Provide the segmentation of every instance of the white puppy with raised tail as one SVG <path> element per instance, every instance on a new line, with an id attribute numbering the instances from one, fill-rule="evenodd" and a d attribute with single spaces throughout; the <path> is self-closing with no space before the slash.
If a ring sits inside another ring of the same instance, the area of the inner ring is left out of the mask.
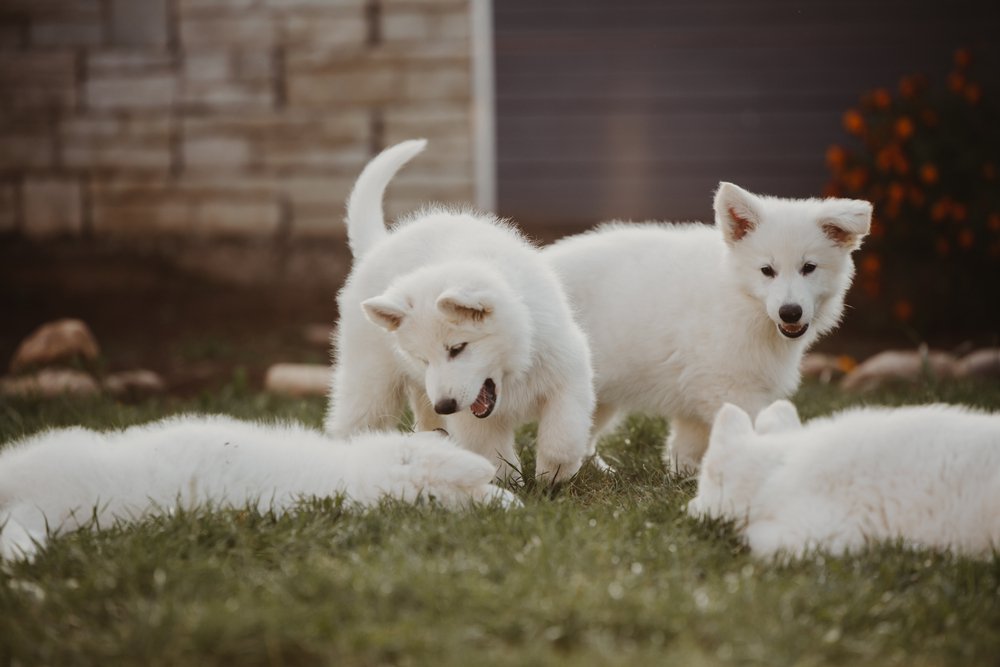
<path id="1" fill-rule="evenodd" d="M 431 207 L 387 229 L 383 219 L 382 194 L 397 171 L 425 147 L 426 141 L 414 139 L 389 148 L 372 160 L 362 172 L 349 199 L 346 219 L 354 266 L 338 297 L 340 320 L 334 336 L 334 362 L 326 430 L 338 438 L 395 424 L 408 397 L 420 431 L 443 425 L 458 443 L 495 461 L 500 479 L 510 476 L 519 464 L 514 448 L 514 428 L 526 422 L 538 419 L 537 475 L 556 483 L 574 475 L 590 452 L 588 439 L 594 402 L 590 358 L 585 337 L 573 318 L 558 278 L 533 247 L 510 225 L 485 214 Z"/>
<path id="2" fill-rule="evenodd" d="M 369 506 L 386 497 L 411 502 L 423 497 L 454 507 L 476 501 L 497 501 L 506 506 L 519 504 L 514 495 L 491 484 L 495 467 L 484 458 L 461 449 L 440 433 L 370 433 L 349 443 L 335 441 L 315 430 L 294 424 L 274 425 L 245 422 L 222 416 L 180 416 L 111 433 L 74 428 L 45 431 L 0 449 L 0 554 L 4 557 L 31 556 L 50 534 L 132 520 L 176 507 L 248 507 L 286 511 L 304 498 L 342 494 L 355 503 Z"/>
<path id="3" fill-rule="evenodd" d="M 755 195 L 723 182 L 714 197 L 716 227 L 700 224 L 608 224 L 590 232 L 560 240 L 542 253 L 560 276 L 590 341 L 598 403 L 594 418 L 596 436 L 613 425 L 614 416 L 630 412 L 644 412 L 669 417 L 671 427 L 664 459 L 679 469 L 696 469 L 708 442 L 709 426 L 720 405 L 730 401 L 754 415 L 773 400 L 790 395 L 799 385 L 799 363 L 809 345 L 838 324 L 854 271 L 851 255 L 869 231 L 872 209 L 869 202 L 843 199 L 782 199 Z"/>
<path id="4" fill-rule="evenodd" d="M 976 556 L 989 556 L 1000 547 L 1000 415 L 975 412 L 958 406 L 934 405 L 895 408 L 858 408 L 800 425 L 794 406 L 781 400 L 758 414 L 756 431 L 747 413 L 732 404 L 725 405 L 716 417 L 699 479 L 698 493 L 687 509 L 693 516 L 716 516 L 735 520 L 753 552 L 763 557 L 781 553 L 800 556 L 813 548 L 836 553 L 859 551 L 875 541 L 902 539 L 907 545 L 944 549 Z"/>

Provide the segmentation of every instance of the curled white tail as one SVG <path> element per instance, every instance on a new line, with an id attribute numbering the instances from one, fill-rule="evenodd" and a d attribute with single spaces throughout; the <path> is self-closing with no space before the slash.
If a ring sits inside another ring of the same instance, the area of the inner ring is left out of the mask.
<path id="1" fill-rule="evenodd" d="M 388 234 L 385 227 L 382 202 L 385 189 L 401 167 L 424 149 L 427 143 L 426 139 L 416 139 L 399 143 L 383 151 L 369 162 L 359 176 L 348 200 L 346 221 L 349 245 L 354 259 L 360 258 Z"/>

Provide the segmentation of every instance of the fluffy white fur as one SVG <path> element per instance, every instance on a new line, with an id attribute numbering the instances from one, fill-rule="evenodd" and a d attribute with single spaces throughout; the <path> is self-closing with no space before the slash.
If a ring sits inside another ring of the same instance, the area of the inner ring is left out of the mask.
<path id="1" fill-rule="evenodd" d="M 798 556 L 813 548 L 838 553 L 863 549 L 870 541 L 900 539 L 911 545 L 952 550 L 971 555 L 989 555 L 1000 546 L 1000 415 L 979 413 L 955 406 L 935 405 L 899 408 L 860 408 L 800 425 L 794 406 L 781 400 L 758 414 L 756 431 L 745 411 L 727 403 L 718 413 L 700 475 L 697 497 L 688 505 L 690 514 L 732 518 L 744 532 L 751 550 L 762 557 L 782 553 Z"/>
<path id="2" fill-rule="evenodd" d="M 81 428 L 51 429 L 0 449 L 0 556 L 31 556 L 51 531 L 56 534 L 96 523 L 105 526 L 117 520 L 130 520 L 177 506 L 247 506 L 284 511 L 305 497 L 342 494 L 358 504 L 371 505 L 386 496 L 412 502 L 419 497 L 432 497 L 452 507 L 472 501 L 496 500 L 506 505 L 518 503 L 510 493 L 490 484 L 495 470 L 488 460 L 459 448 L 439 433 L 404 434 L 396 432 L 370 433 L 349 443 L 333 441 L 320 432 L 296 425 L 273 425 L 245 422 L 221 416 L 184 416 L 106 433 Z"/>
<path id="3" fill-rule="evenodd" d="M 425 146 L 426 141 L 414 140 L 391 147 L 372 160 L 361 173 L 348 204 L 347 225 L 354 266 L 338 297 L 340 321 L 334 337 L 335 357 L 326 430 L 338 438 L 394 424 L 409 397 L 420 431 L 442 426 L 463 446 L 496 461 L 501 479 L 512 475 L 511 466 L 520 467 L 514 448 L 514 427 L 538 419 L 537 474 L 549 481 L 563 481 L 577 472 L 587 455 L 594 398 L 589 352 L 582 331 L 574 321 L 559 280 L 533 247 L 513 227 L 488 215 L 431 208 L 387 230 L 383 221 L 382 194 L 395 173 Z"/>
<path id="4" fill-rule="evenodd" d="M 754 414 L 774 400 L 789 395 L 798 387 L 800 358 L 811 343 L 838 324 L 854 271 L 851 255 L 869 230 L 872 208 L 868 202 L 842 199 L 789 200 L 754 195 L 728 183 L 721 183 L 715 197 L 716 227 L 699 224 L 612 224 L 562 240 L 542 252 L 559 274 L 590 341 L 598 403 L 594 419 L 596 436 L 613 425 L 614 416 L 630 412 L 645 412 L 670 417 L 670 433 L 665 454 L 667 464 L 695 470 L 708 443 L 709 425 L 722 402 L 731 402 Z"/>

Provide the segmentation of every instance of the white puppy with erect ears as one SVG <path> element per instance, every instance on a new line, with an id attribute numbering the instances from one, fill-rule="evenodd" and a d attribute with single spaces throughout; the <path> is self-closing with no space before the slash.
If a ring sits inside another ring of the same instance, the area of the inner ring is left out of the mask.
<path id="1" fill-rule="evenodd" d="M 559 241 L 542 252 L 559 275 L 589 339 L 594 364 L 597 399 L 595 437 L 613 426 L 615 416 L 641 411 L 670 418 L 670 433 L 665 460 L 680 469 L 696 470 L 708 441 L 709 425 L 721 404 L 731 402 L 754 414 L 774 400 L 792 394 L 800 380 L 799 365 L 804 352 L 818 338 L 837 326 L 843 310 L 843 301 L 854 274 L 852 255 L 870 228 L 872 208 L 869 202 L 845 199 L 785 199 L 756 195 L 729 183 L 721 183 L 714 199 L 716 226 L 697 224 L 612 224 Z"/>
<path id="2" fill-rule="evenodd" d="M 733 519 L 755 555 L 769 556 L 781 553 L 799 557 L 813 548 L 837 553 L 859 551 L 875 541 L 900 539 L 912 546 L 945 549 L 976 556 L 990 556 L 1000 543 L 1000 416 L 972 411 L 959 406 L 931 405 L 896 408 L 857 408 L 801 425 L 794 407 L 788 401 L 778 401 L 758 415 L 755 429 L 746 411 L 727 403 L 716 417 L 699 479 L 698 493 L 688 506 L 690 515 Z"/>
<path id="3" fill-rule="evenodd" d="M 443 426 L 459 444 L 494 461 L 500 478 L 512 477 L 519 464 L 514 448 L 514 428 L 524 423 L 538 419 L 537 475 L 549 482 L 564 481 L 576 473 L 589 454 L 589 434 L 594 401 L 590 356 L 583 333 L 575 321 L 558 278 L 533 247 L 512 226 L 486 214 L 431 207 L 386 229 L 382 209 L 383 192 L 396 172 L 426 146 L 423 140 L 403 142 L 374 157 L 361 174 L 348 202 L 347 225 L 354 266 L 338 297 L 340 320 L 334 337 L 335 357 L 326 430 L 338 438 L 395 424 L 408 397 L 420 431 Z"/>

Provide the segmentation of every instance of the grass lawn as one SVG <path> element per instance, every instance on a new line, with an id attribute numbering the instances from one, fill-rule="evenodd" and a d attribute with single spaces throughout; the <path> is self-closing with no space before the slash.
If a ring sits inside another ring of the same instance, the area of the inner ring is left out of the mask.
<path id="1" fill-rule="evenodd" d="M 538 487 L 521 490 L 525 508 L 512 512 L 485 507 L 461 513 L 390 503 L 367 513 L 344 507 L 335 499 L 319 499 L 282 518 L 245 511 L 180 513 L 94 534 L 78 533 L 55 539 L 36 562 L 0 564 L 0 662 L 5 665 L 305 664 L 562 665 L 710 664 L 995 665 L 1000 661 L 1000 555 L 982 563 L 889 545 L 852 558 L 817 557 L 804 563 L 764 564 L 752 559 L 726 523 L 698 523 L 682 513 L 695 484 L 665 475 L 657 457 L 667 427 L 658 419 L 633 418 L 601 448 L 619 471 L 607 477 L 587 468 L 572 484 L 554 493 Z M 238 381 L 202 398 L 121 405 L 108 399 L 54 402 L 0 402 L 0 443 L 52 425 L 122 426 L 181 411 L 226 412 L 237 416 L 294 418 L 319 427 L 323 401 L 290 401 L 253 393 Z M 868 402 L 907 403 L 940 400 L 1000 408 L 1000 385 L 927 387 L 864 397 Z M 826 413 L 862 399 L 810 384 L 795 397 L 804 418 Z M 533 432 L 529 427 L 519 435 L 530 470 Z"/>

